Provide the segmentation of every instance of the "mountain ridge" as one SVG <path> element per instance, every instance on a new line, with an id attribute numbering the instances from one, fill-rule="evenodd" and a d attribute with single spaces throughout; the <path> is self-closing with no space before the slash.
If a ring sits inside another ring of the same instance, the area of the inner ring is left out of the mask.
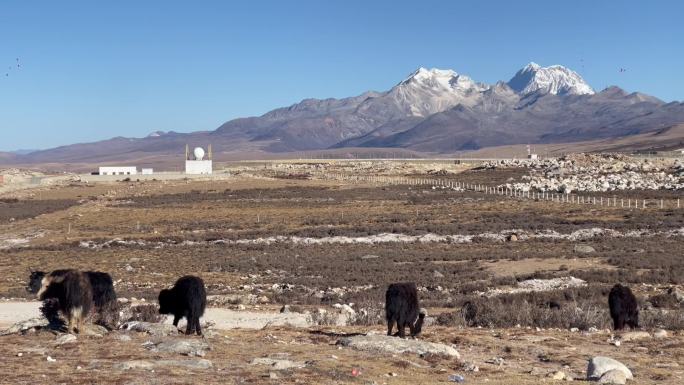
<path id="1" fill-rule="evenodd" d="M 677 102 L 666 103 L 655 97 L 637 92 L 628 93 L 616 86 L 597 92 L 575 71 L 559 65 L 544 67 L 532 62 L 516 72 L 510 80 L 485 84 L 452 70 L 419 68 L 385 92 L 369 91 L 347 98 L 308 99 L 255 116 L 230 120 L 214 130 L 185 133 L 155 131 L 144 138 L 114 138 L 98 142 L 76 144 L 24 154 L 0 157 L 2 163 L 74 162 L 125 159 L 126 155 L 146 156 L 175 154 L 187 144 L 200 145 L 213 144 L 214 153 L 256 151 L 275 153 L 355 147 L 399 148 L 430 153 L 445 153 L 514 144 L 569 142 L 641 134 L 684 122 L 684 104 Z"/>

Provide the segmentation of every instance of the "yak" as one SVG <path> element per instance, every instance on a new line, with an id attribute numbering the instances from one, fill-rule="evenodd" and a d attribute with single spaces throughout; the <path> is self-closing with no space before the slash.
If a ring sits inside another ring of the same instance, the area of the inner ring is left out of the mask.
<path id="1" fill-rule="evenodd" d="M 174 286 L 170 289 L 164 289 L 159 294 L 159 314 L 170 314 L 174 315 L 173 325 L 177 326 L 181 318 L 185 317 L 187 321 L 186 334 L 191 334 L 196 331 L 197 335 L 202 335 L 199 318 L 203 315 L 206 307 L 206 292 L 203 280 L 195 276 L 183 276 L 177 280 Z"/>
<path id="2" fill-rule="evenodd" d="M 405 327 L 408 326 L 410 330 L 410 335 L 414 337 L 420 334 L 426 313 L 424 310 L 420 309 L 416 285 L 413 283 L 395 283 L 390 284 L 386 292 L 386 299 L 385 306 L 387 325 L 387 335 L 391 337 L 393 326 L 396 322 L 399 337 L 405 338 Z"/>
<path id="3" fill-rule="evenodd" d="M 97 309 L 101 309 L 118 298 L 114 289 L 113 282 L 111 275 L 107 273 L 95 271 L 87 271 L 83 273 L 89 280 L 92 290 L 92 300 L 94 305 Z M 46 276 L 46 273 L 42 271 L 31 271 L 29 278 L 28 291 L 32 293 L 37 293 L 41 286 L 42 279 Z M 69 271 L 69 269 L 61 269 L 50 272 L 50 275 L 55 276 L 63 275 Z"/>
<path id="4" fill-rule="evenodd" d="M 609 304 L 610 314 L 613 321 L 614 329 L 619 331 L 627 325 L 632 329 L 639 328 L 638 319 L 639 312 L 636 298 L 629 287 L 623 286 L 620 284 L 616 284 L 611 290 L 609 294 Z"/>
<path id="5" fill-rule="evenodd" d="M 43 301 L 52 300 L 57 300 L 58 310 L 62 312 L 67 320 L 67 332 L 72 333 L 78 333 L 83 330 L 84 319 L 89 312 L 93 304 L 92 297 L 92 288 L 89 280 L 85 274 L 77 270 L 59 270 L 56 275 L 55 272 L 48 274 L 41 279 L 41 286 L 37 293 L 37 298 Z"/>

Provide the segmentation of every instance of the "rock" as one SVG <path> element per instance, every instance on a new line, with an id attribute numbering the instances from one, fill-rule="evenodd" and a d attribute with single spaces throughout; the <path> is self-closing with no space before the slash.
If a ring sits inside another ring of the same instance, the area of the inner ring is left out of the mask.
<path id="1" fill-rule="evenodd" d="M 588 364 L 587 371 L 587 379 L 592 380 L 598 380 L 607 372 L 613 370 L 618 370 L 624 372 L 627 379 L 633 379 L 632 373 L 625 365 L 618 361 L 608 357 L 600 356 L 596 356 L 591 359 Z"/>
<path id="2" fill-rule="evenodd" d="M 573 379 L 563 371 L 560 370 L 549 374 L 549 377 L 554 380 L 561 381 L 570 381 Z"/>
<path id="3" fill-rule="evenodd" d="M 602 384 L 609 384 L 622 385 L 626 384 L 627 379 L 626 375 L 623 371 L 616 369 L 612 369 L 603 374 L 600 378 L 598 382 Z"/>
<path id="4" fill-rule="evenodd" d="M 47 356 L 46 359 L 48 362 L 56 362 L 57 360 L 51 357 L 52 356 Z"/>
<path id="5" fill-rule="evenodd" d="M 159 360 L 155 361 L 139 360 L 134 360 L 121 362 L 114 365 L 112 369 L 119 370 L 152 370 L 158 367 L 177 367 L 191 369 L 209 369 L 214 365 L 211 361 L 204 359 L 192 359 L 190 360 Z M 98 363 L 92 364 L 91 362 L 91 367 L 98 367 Z"/>
<path id="6" fill-rule="evenodd" d="M 624 342 L 636 341 L 640 340 L 649 339 L 651 338 L 651 336 L 648 332 L 642 331 L 631 331 L 623 334 L 622 333 L 621 340 Z"/>
<path id="7" fill-rule="evenodd" d="M 338 345 L 350 347 L 357 350 L 380 353 L 400 354 L 401 353 L 410 353 L 419 355 L 427 353 L 453 358 L 459 359 L 460 355 L 458 351 L 451 346 L 414 339 L 403 339 L 395 337 L 383 335 L 362 335 L 343 338 L 337 342 Z"/>
<path id="8" fill-rule="evenodd" d="M 302 362 L 297 362 L 285 359 L 261 358 L 255 358 L 249 363 L 252 365 L 265 365 L 269 366 L 274 370 L 279 370 L 296 369 L 303 368 L 307 365 Z"/>
<path id="9" fill-rule="evenodd" d="M 661 329 L 658 329 L 654 332 L 653 336 L 658 339 L 668 338 L 668 332 L 665 330 Z"/>
<path id="10" fill-rule="evenodd" d="M 487 363 L 498 366 L 502 366 L 504 362 L 504 359 L 501 357 L 496 357 L 491 359 L 485 360 L 485 363 Z"/>
<path id="11" fill-rule="evenodd" d="M 203 340 L 195 339 L 175 339 L 146 345 L 147 348 L 153 352 L 170 353 L 175 353 L 190 356 L 204 357 L 206 355 L 206 351 L 210 349 L 210 345 Z"/>
<path id="12" fill-rule="evenodd" d="M 75 335 L 71 334 L 65 334 L 60 336 L 55 340 L 54 344 L 58 346 L 69 344 L 77 342 L 77 338 Z"/>
<path id="13" fill-rule="evenodd" d="M 126 361 L 118 363 L 113 366 L 113 369 L 118 370 L 151 370 L 154 368 L 154 364 L 152 362 L 143 360 L 132 360 L 130 361 Z"/>
<path id="14" fill-rule="evenodd" d="M 434 270 L 433 273 L 433 277 L 436 278 L 443 278 L 444 276 L 444 274 L 443 274 L 437 270 Z"/>
<path id="15" fill-rule="evenodd" d="M 593 253 L 596 251 L 595 250 L 592 246 L 579 244 L 574 246 L 574 251 L 575 253 L 586 254 Z"/>
<path id="16" fill-rule="evenodd" d="M 189 360 L 163 360 L 155 362 L 156 366 L 163 366 L 180 367 L 190 369 L 209 369 L 213 367 L 213 363 L 206 359 L 191 359 Z"/>
<path id="17" fill-rule="evenodd" d="M 7 335 L 19 333 L 24 333 L 30 330 L 35 329 L 43 328 L 48 326 L 49 322 L 43 317 L 38 317 L 16 323 L 9 328 L 3 331 L 0 335 Z"/>
<path id="18" fill-rule="evenodd" d="M 259 304 L 266 304 L 270 303 L 270 299 L 266 296 L 260 296 L 257 300 Z"/>
<path id="19" fill-rule="evenodd" d="M 127 341 L 131 341 L 132 339 L 129 335 L 123 334 L 118 334 L 114 336 L 114 338 L 120 341 L 126 342 Z"/>
<path id="20" fill-rule="evenodd" d="M 370 255 L 365 255 L 360 258 L 363 260 L 377 259 L 380 257 L 376 255 L 372 255 L 368 254 Z"/>
<path id="21" fill-rule="evenodd" d="M 104 327 L 100 325 L 93 324 L 89 324 L 84 326 L 84 329 L 83 334 L 87 336 L 102 337 L 110 332 L 109 331 Z"/>
<path id="22" fill-rule="evenodd" d="M 175 326 L 168 324 L 154 323 L 138 321 L 130 321 L 121 326 L 121 329 L 131 331 L 147 333 L 154 336 L 166 336 L 178 334 L 178 330 Z"/>
<path id="23" fill-rule="evenodd" d="M 506 240 L 510 242 L 514 242 L 518 241 L 518 237 L 517 234 L 511 234 L 507 236 Z"/>

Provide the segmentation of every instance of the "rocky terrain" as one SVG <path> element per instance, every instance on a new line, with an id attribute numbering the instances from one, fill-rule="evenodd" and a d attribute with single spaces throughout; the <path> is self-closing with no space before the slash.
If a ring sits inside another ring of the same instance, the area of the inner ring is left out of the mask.
<path id="1" fill-rule="evenodd" d="M 567 194 L 575 192 L 600 192 L 634 190 L 684 190 L 684 161 L 680 159 L 658 159 L 629 157 L 617 154 L 577 154 L 563 157 L 540 160 L 508 160 L 487 162 L 481 167 L 486 168 L 523 168 L 529 170 L 530 174 L 522 177 L 523 182 L 513 183 L 507 183 L 499 186 L 521 191 L 528 191 L 555 192 Z"/>
<path id="2" fill-rule="evenodd" d="M 228 177 L 200 180 L 76 181 L 2 193 L 0 206 L 0 298 L 0 352 L 5 358 L 9 383 L 107 383 L 115 384 L 204 382 L 301 383 L 375 383 L 379 384 L 452 383 L 532 384 L 591 378 L 619 383 L 676 384 L 683 380 L 684 281 L 680 253 L 684 224 L 681 208 L 578 206 L 546 200 L 521 200 L 516 197 L 409 183 L 422 178 L 492 186 L 526 182 L 523 178 L 543 166 L 488 165 L 482 168 L 445 162 L 278 162 L 235 165 Z M 111 272 L 121 303 L 113 318 L 92 317 L 92 323 L 108 322 L 109 330 L 94 325 L 83 335 L 71 336 L 49 328 L 25 287 L 29 269 L 53 270 L 66 267 Z M 203 324 L 204 338 L 182 336 L 167 320 L 156 315 L 156 295 L 184 273 L 203 277 L 209 296 Z M 428 314 L 423 334 L 413 341 L 384 336 L 384 291 L 389 282 L 416 281 L 422 305 Z M 641 330 L 613 332 L 607 306 L 608 290 L 618 281 L 631 287 L 639 301 Z M 620 162 L 646 167 L 639 159 L 582 155 L 563 159 L 575 169 Z M 647 166 L 670 172 L 676 164 L 651 160 Z M 398 178 L 406 183 L 385 183 L 377 177 Z M 647 190 L 629 190 L 636 197 L 654 193 Z M 467 316 L 464 304 L 477 307 L 476 314 Z M 354 176 L 358 179 L 326 178 L 326 174 Z M 677 195 L 677 189 L 657 192 Z"/>

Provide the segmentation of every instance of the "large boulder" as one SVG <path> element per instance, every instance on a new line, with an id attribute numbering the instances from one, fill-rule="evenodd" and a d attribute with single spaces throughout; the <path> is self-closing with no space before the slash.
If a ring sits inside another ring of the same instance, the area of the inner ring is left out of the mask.
<path id="1" fill-rule="evenodd" d="M 24 321 L 18 322 L 13 325 L 9 328 L 1 332 L 0 335 L 7 335 L 19 333 L 24 333 L 30 330 L 43 328 L 48 326 L 49 322 L 43 317 L 36 317 Z"/>
<path id="2" fill-rule="evenodd" d="M 445 344 L 435 343 L 414 339 L 403 339 L 395 337 L 383 335 L 360 335 L 340 339 L 337 343 L 338 345 L 350 347 L 357 350 L 381 353 L 389 353 L 393 354 L 410 353 L 420 355 L 427 354 L 431 354 L 459 359 L 461 354 L 454 348 Z"/>
<path id="3" fill-rule="evenodd" d="M 607 372 L 613 370 L 618 370 L 624 373 L 626 379 L 633 379 L 633 375 L 629 368 L 617 360 L 603 356 L 597 356 L 589 360 L 587 371 L 587 379 L 597 381 Z"/>

